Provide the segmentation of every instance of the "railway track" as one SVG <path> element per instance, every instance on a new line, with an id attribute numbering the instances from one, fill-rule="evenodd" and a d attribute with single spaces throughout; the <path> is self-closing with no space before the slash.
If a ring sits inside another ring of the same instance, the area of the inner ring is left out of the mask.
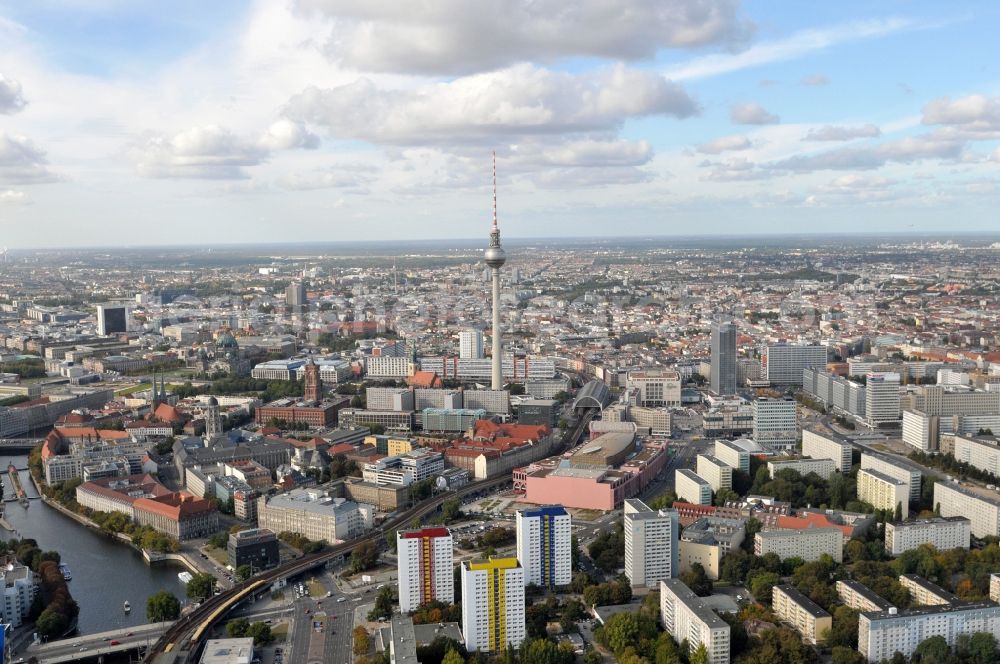
<path id="1" fill-rule="evenodd" d="M 379 543 L 385 533 L 425 517 L 438 509 L 448 499 L 464 496 L 495 487 L 511 481 L 510 474 L 499 477 L 472 482 L 458 489 L 432 497 L 383 522 L 380 530 L 360 538 L 336 545 L 321 553 L 309 554 L 266 572 L 206 600 L 194 610 L 177 620 L 148 651 L 143 661 L 152 663 L 159 654 L 183 651 L 196 651 L 208 630 L 238 604 L 252 594 L 268 587 L 276 581 L 302 574 L 331 561 L 347 555 L 366 542 Z M 573 428 L 564 434 L 557 453 L 575 445 L 597 412 L 593 410 L 581 415 Z"/>
<path id="2" fill-rule="evenodd" d="M 266 572 L 206 600 L 194 610 L 177 620 L 149 650 L 144 660 L 151 663 L 159 654 L 190 649 L 190 646 L 198 646 L 207 631 L 220 619 L 241 601 L 281 579 L 296 576 L 351 553 L 362 544 L 381 540 L 385 533 L 420 519 L 437 510 L 447 500 L 499 486 L 510 481 L 509 475 L 473 482 L 456 490 L 433 497 L 385 521 L 380 530 L 358 539 L 336 545 L 321 553 L 309 554 Z"/>

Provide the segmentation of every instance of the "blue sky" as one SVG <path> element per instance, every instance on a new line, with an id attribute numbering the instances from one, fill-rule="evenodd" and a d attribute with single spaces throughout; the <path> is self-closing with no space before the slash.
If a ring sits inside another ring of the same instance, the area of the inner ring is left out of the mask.
<path id="1" fill-rule="evenodd" d="M 497 150 L 501 227 L 508 236 L 724 234 L 842 231 L 998 231 L 1000 101 L 995 42 L 1000 6 L 990 2 L 740 2 L 736 0 L 580 0 L 570 12 L 560 0 L 437 0 L 414 7 L 385 0 L 194 1 L 110 0 L 0 0 L 0 223 L 8 246 L 404 238 L 485 236 L 490 216 L 490 152 Z"/>

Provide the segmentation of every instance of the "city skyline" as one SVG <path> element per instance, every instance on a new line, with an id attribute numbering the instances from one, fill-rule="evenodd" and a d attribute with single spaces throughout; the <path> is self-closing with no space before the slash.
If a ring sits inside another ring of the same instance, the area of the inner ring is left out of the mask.
<path id="1" fill-rule="evenodd" d="M 407 239 L 433 236 L 475 238 L 489 216 L 489 152 L 497 149 L 505 237 L 651 235 L 808 232 L 815 229 L 918 233 L 946 227 L 966 231 L 991 231 L 997 196 L 998 85 L 990 64 L 993 5 L 970 2 L 943 12 L 937 3 L 919 2 L 875 9 L 861 2 L 803 9 L 790 3 L 763 8 L 733 1 L 655 3 L 630 0 L 631 20 L 606 15 L 597 3 L 557 17 L 545 4 L 493 3 L 474 14 L 446 1 L 398 17 L 380 5 L 340 2 L 183 3 L 167 18 L 156 3 L 46 1 L 37 3 L 0 2 L 0 34 L 8 47 L 0 56 L 0 216 L 8 247 L 41 246 L 55 238 L 68 245 L 93 246 L 118 236 L 135 245 L 170 243 L 184 236 L 204 242 Z"/>

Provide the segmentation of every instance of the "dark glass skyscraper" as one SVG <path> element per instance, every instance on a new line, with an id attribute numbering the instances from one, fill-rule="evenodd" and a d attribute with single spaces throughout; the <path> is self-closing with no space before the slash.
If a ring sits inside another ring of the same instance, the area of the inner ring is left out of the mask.
<path id="1" fill-rule="evenodd" d="M 731 395 L 736 393 L 737 358 L 736 345 L 736 329 L 734 324 L 730 321 L 717 320 L 712 322 L 711 335 L 711 374 L 710 387 L 713 392 L 719 395 Z"/>

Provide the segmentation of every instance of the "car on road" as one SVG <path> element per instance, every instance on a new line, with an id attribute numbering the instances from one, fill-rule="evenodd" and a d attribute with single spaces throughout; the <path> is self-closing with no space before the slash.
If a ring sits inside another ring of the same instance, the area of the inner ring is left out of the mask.
<path id="1" fill-rule="evenodd" d="M 134 635 L 134 632 L 130 631 L 125 634 L 126 637 L 130 637 Z"/>
<path id="2" fill-rule="evenodd" d="M 120 641 L 118 640 L 111 640 L 110 643 L 110 645 L 115 646 L 120 645 Z"/>

